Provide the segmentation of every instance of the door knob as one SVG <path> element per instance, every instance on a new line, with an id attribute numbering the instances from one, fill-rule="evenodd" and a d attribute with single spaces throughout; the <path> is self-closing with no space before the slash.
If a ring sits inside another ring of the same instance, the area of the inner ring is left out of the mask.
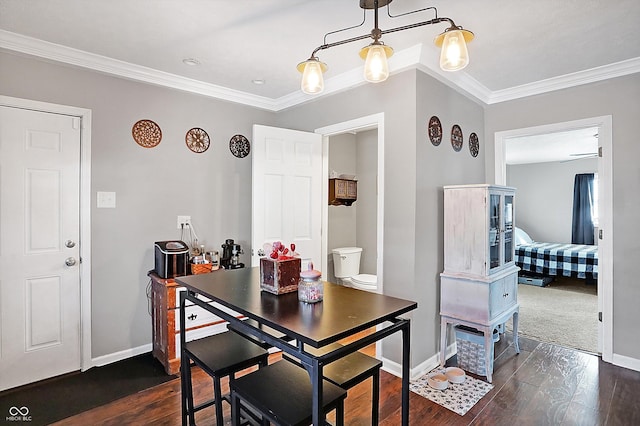
<path id="1" fill-rule="evenodd" d="M 75 247 L 75 242 L 71 240 L 66 240 L 65 242 L 65 246 L 68 248 L 72 248 Z"/>
<path id="2" fill-rule="evenodd" d="M 76 259 L 72 257 L 67 257 L 69 258 L 65 259 L 65 264 L 68 266 L 74 266 L 76 263 Z"/>

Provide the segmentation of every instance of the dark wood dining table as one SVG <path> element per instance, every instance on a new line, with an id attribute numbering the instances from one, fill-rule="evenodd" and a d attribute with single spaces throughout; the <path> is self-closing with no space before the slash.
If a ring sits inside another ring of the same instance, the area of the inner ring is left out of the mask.
<path id="1" fill-rule="evenodd" d="M 402 425 L 408 426 L 409 422 L 410 329 L 410 320 L 399 317 L 417 308 L 416 302 L 325 282 L 323 301 L 311 304 L 298 301 L 297 292 L 276 295 L 261 290 L 259 267 L 220 271 L 176 278 L 176 282 L 186 288 L 180 295 L 180 330 L 181 348 L 185 348 L 185 307 L 187 300 L 200 306 L 227 321 L 237 330 L 246 335 L 253 336 L 299 359 L 309 374 L 313 392 L 313 407 L 312 420 L 314 426 L 324 424 L 322 389 L 323 366 L 400 331 L 402 339 Z M 306 345 L 316 348 L 320 348 L 363 331 L 376 326 L 376 332 L 359 334 L 355 340 L 323 355 L 314 355 L 304 349 Z M 278 338 L 266 330 L 265 326 L 284 334 L 287 338 Z M 247 322 L 229 313 L 228 308 L 254 321 Z M 184 364 L 185 357 L 181 356 L 182 369 L 190 368 Z"/>

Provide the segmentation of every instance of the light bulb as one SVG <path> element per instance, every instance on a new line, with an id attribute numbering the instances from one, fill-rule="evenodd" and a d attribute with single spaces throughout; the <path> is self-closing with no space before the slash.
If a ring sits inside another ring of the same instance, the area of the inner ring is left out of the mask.
<path id="1" fill-rule="evenodd" d="M 467 47 L 463 33 L 459 30 L 453 30 L 445 32 L 442 47 L 440 59 L 440 66 L 442 70 L 449 71 L 454 71 L 462 69 L 468 65 L 469 61 Z"/>
<path id="2" fill-rule="evenodd" d="M 321 93 L 324 89 L 324 85 L 323 72 L 326 71 L 326 65 L 315 58 L 312 58 L 298 65 L 298 69 L 302 71 L 301 89 L 304 93 L 311 94 L 316 94 Z"/>
<path id="3" fill-rule="evenodd" d="M 393 51 L 390 47 L 380 44 L 372 44 L 362 49 L 366 51 L 366 59 L 364 67 L 364 77 L 366 81 L 374 83 L 385 81 L 389 75 L 388 63 L 387 58 L 392 55 Z"/>

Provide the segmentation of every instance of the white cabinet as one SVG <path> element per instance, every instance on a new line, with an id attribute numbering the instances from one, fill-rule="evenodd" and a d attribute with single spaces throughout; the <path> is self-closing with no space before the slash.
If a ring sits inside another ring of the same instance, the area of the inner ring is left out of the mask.
<path id="1" fill-rule="evenodd" d="M 444 186 L 444 272 L 468 275 L 472 277 L 485 277 L 515 266 L 514 225 L 515 212 L 514 207 L 515 189 L 507 187 L 483 184 L 483 185 Z"/>
<path id="2" fill-rule="evenodd" d="M 519 306 L 517 302 L 517 273 L 519 269 L 515 264 L 514 230 L 515 206 L 515 189 L 502 186 L 482 184 L 476 185 L 444 186 L 444 270 L 441 274 L 440 308 L 441 322 L 441 337 L 440 360 L 444 366 L 447 344 L 448 326 L 460 324 L 476 328 L 484 333 L 487 380 L 491 383 L 493 367 L 493 330 L 512 317 L 515 349 L 519 352 L 517 330 Z"/>

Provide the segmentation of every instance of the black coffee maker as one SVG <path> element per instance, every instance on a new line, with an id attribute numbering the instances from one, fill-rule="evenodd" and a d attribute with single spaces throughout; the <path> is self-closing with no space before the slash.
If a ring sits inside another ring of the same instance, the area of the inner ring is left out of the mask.
<path id="1" fill-rule="evenodd" d="M 244 268 L 244 263 L 239 263 L 239 255 L 244 253 L 240 245 L 239 244 L 235 244 L 233 239 L 227 239 L 221 246 L 223 250 L 222 255 L 220 261 L 220 265 L 225 269 L 235 269 Z"/>

